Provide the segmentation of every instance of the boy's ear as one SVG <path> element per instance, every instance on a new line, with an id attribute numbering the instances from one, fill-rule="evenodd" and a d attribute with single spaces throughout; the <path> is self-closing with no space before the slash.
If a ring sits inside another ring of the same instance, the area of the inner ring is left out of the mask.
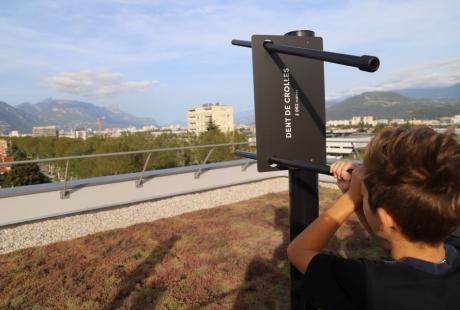
<path id="1" fill-rule="evenodd" d="M 377 214 L 380 220 L 380 221 L 385 228 L 392 228 L 396 227 L 396 224 L 394 220 L 390 214 L 383 208 L 377 208 Z"/>

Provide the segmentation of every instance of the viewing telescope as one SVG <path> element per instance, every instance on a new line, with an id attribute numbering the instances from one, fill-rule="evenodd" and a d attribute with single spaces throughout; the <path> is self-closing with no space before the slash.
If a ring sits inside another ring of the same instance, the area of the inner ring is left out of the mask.
<path id="1" fill-rule="evenodd" d="M 328 62 L 358 68 L 363 71 L 374 72 L 378 70 L 381 61 L 375 56 L 364 55 L 358 56 L 323 51 L 323 39 L 310 30 L 290 31 L 284 35 L 252 35 L 251 41 L 231 40 L 233 45 L 251 48 L 252 52 L 257 153 L 235 151 L 236 155 L 257 160 L 257 168 L 259 172 L 280 170 L 289 170 L 289 209 L 290 235 L 291 241 L 319 216 L 318 181 L 318 174 L 332 175 L 326 161 L 325 98 L 324 73 L 324 62 Z M 291 266 L 291 309 L 296 310 L 314 309 L 309 307 L 303 289 L 303 275 Z"/>
<path id="2" fill-rule="evenodd" d="M 321 164 L 309 163 L 304 161 L 294 160 L 288 160 L 275 157 L 269 157 L 268 163 L 274 165 L 288 169 L 306 169 L 314 171 L 318 173 L 332 176 L 333 175 L 330 171 L 330 167 L 325 164 Z M 256 154 L 239 150 L 235 150 L 235 155 L 242 157 L 256 160 L 257 158 Z M 351 173 L 351 169 L 346 170 Z"/>
<path id="3" fill-rule="evenodd" d="M 380 63 L 379 59 L 375 56 L 371 56 L 367 55 L 357 56 L 338 53 L 323 51 L 307 48 L 298 47 L 285 45 L 275 44 L 272 41 L 268 40 L 263 43 L 264 48 L 269 51 L 304 57 L 344 65 L 358 68 L 363 71 L 374 72 L 378 70 Z M 252 48 L 251 41 L 237 40 L 236 39 L 231 41 L 233 45 Z"/>

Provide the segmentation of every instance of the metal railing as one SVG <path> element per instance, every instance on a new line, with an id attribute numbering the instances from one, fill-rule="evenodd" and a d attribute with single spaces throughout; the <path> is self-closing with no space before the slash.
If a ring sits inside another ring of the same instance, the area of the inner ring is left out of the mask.
<path id="1" fill-rule="evenodd" d="M 92 157 L 114 156 L 145 153 L 149 154 L 145 160 L 142 171 L 128 173 L 49 183 L 0 189 L 0 197 L 2 208 L 2 217 L 0 221 L 0 227 L 28 222 L 47 218 L 97 210 L 115 206 L 120 206 L 149 200 L 166 198 L 180 195 L 274 178 L 287 177 L 287 172 L 282 170 L 262 173 L 257 172 L 255 156 L 253 158 L 211 163 L 207 163 L 213 150 L 220 147 L 233 147 L 255 144 L 247 142 L 237 143 L 217 144 L 156 149 L 126 152 L 85 155 L 50 158 L 13 162 L 13 165 L 57 161 L 65 161 L 68 170 L 68 161 L 75 159 L 81 159 Z M 157 170 L 147 170 L 152 153 L 164 151 L 180 151 L 184 149 L 209 149 L 203 161 L 197 164 Z M 319 181 L 323 183 L 336 183 L 334 177 L 320 174 Z M 326 164 L 330 164 L 337 160 L 328 158 Z"/>
<path id="2" fill-rule="evenodd" d="M 140 154 L 148 154 L 138 178 L 135 182 L 135 186 L 138 188 L 142 188 L 145 178 L 145 173 L 153 153 L 172 151 L 181 151 L 203 149 L 209 149 L 209 150 L 203 161 L 199 164 L 194 174 L 196 180 L 199 178 L 203 172 L 204 168 L 212 154 L 216 148 L 243 146 L 244 145 L 255 146 L 255 142 L 235 142 L 233 143 L 215 144 L 188 146 L 160 148 L 143 150 L 92 154 L 45 158 L 41 159 L 25 160 L 9 162 L 0 162 L 0 166 L 10 166 L 23 164 L 44 163 L 48 162 L 65 161 L 65 168 L 63 181 L 54 183 L 55 184 L 63 183 L 60 193 L 61 199 L 67 199 L 70 195 L 70 191 L 68 187 L 69 175 L 69 161 L 74 160 L 105 157 L 111 157 Z M 359 143 L 360 144 L 368 142 L 355 139 L 339 138 L 330 138 L 325 141 L 337 142 L 333 140 L 340 140 L 340 142 L 351 143 L 353 152 L 361 159 L 355 143 Z M 243 172 L 247 167 L 248 163 L 243 166 Z M 116 176 L 112 176 L 111 181 L 112 183 L 116 177 Z M 335 161 L 328 159 L 328 163 Z"/>
<path id="3" fill-rule="evenodd" d="M 177 151 L 195 149 L 200 149 L 221 147 L 225 147 L 241 145 L 250 145 L 255 143 L 249 142 L 234 142 L 236 143 L 214 144 L 206 145 L 188 146 L 180 147 L 160 148 L 144 150 L 118 152 L 82 155 L 68 156 L 39 159 L 31 160 L 27 160 L 8 162 L 0 162 L 0 166 L 8 166 L 20 164 L 42 163 L 46 162 L 82 159 L 102 157 L 106 157 L 127 155 L 140 154 L 160 152 L 171 151 Z"/>
<path id="4" fill-rule="evenodd" d="M 80 155 L 57 157 L 38 159 L 30 160 L 26 160 L 7 162 L 0 162 L 0 166 L 9 166 L 21 164 L 42 163 L 46 162 L 59 161 L 93 158 L 104 157 L 118 156 L 151 153 L 171 151 L 181 151 L 195 149 L 202 149 L 211 148 L 226 147 L 242 145 L 248 145 L 255 146 L 255 142 L 237 142 L 233 143 L 217 144 L 204 145 L 188 146 L 178 147 L 160 148 L 144 150 L 104 153 L 84 155 Z M 370 141 L 360 141 L 355 139 L 339 138 L 329 138 L 325 141 L 336 142 L 331 140 L 341 139 L 337 142 L 351 143 L 355 148 L 355 143 L 365 143 Z"/>
<path id="5" fill-rule="evenodd" d="M 68 178 L 69 160 L 87 159 L 91 158 L 108 157 L 141 154 L 148 154 L 143 166 L 139 179 L 136 182 L 136 187 L 142 187 L 144 180 L 144 175 L 151 157 L 152 153 L 172 151 L 181 151 L 203 149 L 210 149 L 204 159 L 200 164 L 198 169 L 195 174 L 195 178 L 199 178 L 203 171 L 203 168 L 216 148 L 231 147 L 246 145 L 250 145 L 254 146 L 254 142 L 236 142 L 232 143 L 216 144 L 190 146 L 174 147 L 150 149 L 146 150 L 130 151 L 106 153 L 57 157 L 29 160 L 25 160 L 9 162 L 0 162 L 0 166 L 10 166 L 24 164 L 43 163 L 47 162 L 66 161 L 65 167 L 63 188 L 60 193 L 61 199 L 69 198 L 70 192 L 67 187 Z"/>
<path id="6" fill-rule="evenodd" d="M 70 193 L 69 199 L 61 199 L 62 183 L 57 182 L 15 187 L 0 190 L 0 227 L 20 224 L 31 221 L 37 221 L 58 216 L 64 216 L 86 212 L 91 212 L 114 207 L 121 207 L 159 199 L 165 199 L 182 195 L 206 191 L 276 178 L 287 177 L 286 171 L 275 171 L 264 173 L 258 173 L 254 159 L 239 159 L 220 162 L 209 163 L 202 167 L 202 172 L 199 178 L 195 179 L 195 174 L 199 169 L 201 165 L 193 165 L 146 171 L 144 175 L 144 183 L 142 189 L 135 186 L 140 177 L 140 172 L 88 178 L 69 181 L 67 189 Z"/>

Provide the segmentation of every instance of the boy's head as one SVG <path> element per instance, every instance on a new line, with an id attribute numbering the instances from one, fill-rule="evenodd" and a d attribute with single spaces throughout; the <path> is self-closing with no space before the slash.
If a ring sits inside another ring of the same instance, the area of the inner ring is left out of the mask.
<path id="1" fill-rule="evenodd" d="M 365 188 L 365 213 L 368 218 L 378 213 L 381 221 L 383 215 L 389 215 L 400 233 L 410 242 L 419 242 L 434 245 L 444 241 L 447 236 L 459 226 L 460 212 L 460 146 L 451 130 L 443 134 L 438 133 L 428 127 L 419 127 L 408 129 L 386 127 L 368 145 L 363 162 L 365 171 L 363 181 Z M 370 223 L 375 231 L 375 219 L 374 224 Z"/>

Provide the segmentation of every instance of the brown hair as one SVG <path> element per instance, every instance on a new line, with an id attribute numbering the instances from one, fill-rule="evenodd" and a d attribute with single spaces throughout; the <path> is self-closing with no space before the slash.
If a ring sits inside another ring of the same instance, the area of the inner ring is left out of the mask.
<path id="1" fill-rule="evenodd" d="M 441 134 L 428 127 L 418 127 L 407 129 L 392 127 L 386 127 L 368 145 L 364 158 L 364 183 L 368 191 L 370 209 L 374 211 L 378 208 L 383 208 L 392 216 L 404 236 L 413 242 L 423 242 L 429 244 L 436 244 L 445 240 L 448 235 L 454 231 L 459 224 L 460 214 L 460 146 L 456 139 L 452 128 L 445 133 Z"/>

